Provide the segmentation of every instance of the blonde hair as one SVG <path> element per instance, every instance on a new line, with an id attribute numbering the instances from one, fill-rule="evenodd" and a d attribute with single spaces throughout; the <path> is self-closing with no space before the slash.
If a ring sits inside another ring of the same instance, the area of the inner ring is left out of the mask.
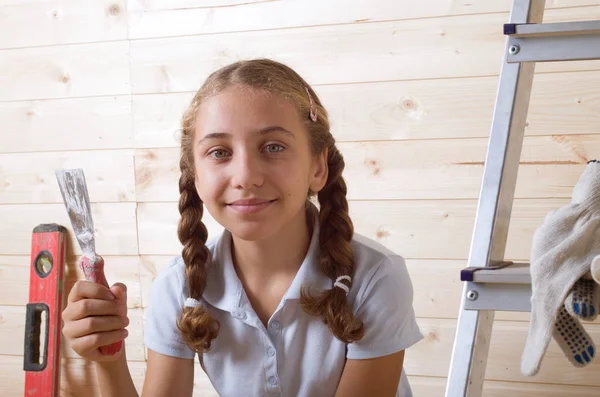
<path id="1" fill-rule="evenodd" d="M 355 319 L 343 289 L 333 287 L 333 282 L 340 276 L 353 276 L 354 260 L 350 243 L 354 232 L 353 224 L 348 214 L 347 189 L 342 173 L 345 164 L 331 133 L 327 113 L 315 92 L 293 69 L 281 63 L 267 59 L 256 59 L 236 62 L 219 69 L 210 75 L 195 95 L 182 118 L 182 127 L 179 189 L 180 193 L 179 210 L 181 216 L 178 227 L 178 237 L 183 246 L 182 253 L 190 298 L 200 300 L 205 289 L 207 280 L 207 267 L 212 259 L 206 244 L 208 232 L 202 220 L 203 204 L 195 188 L 195 171 L 193 151 L 193 138 L 197 113 L 202 102 L 234 85 L 251 88 L 277 95 L 292 103 L 302 117 L 308 135 L 312 154 L 317 155 L 327 149 L 328 178 L 324 187 L 317 195 L 320 207 L 319 216 L 320 233 L 319 238 L 320 266 L 325 275 L 332 280 L 332 287 L 317 296 L 312 296 L 302 287 L 300 303 L 305 312 L 321 318 L 335 337 L 347 344 L 363 338 L 364 330 L 363 323 Z M 207 352 L 219 331 L 220 324 L 202 305 L 194 307 L 184 307 L 177 325 L 190 348 L 199 353 Z M 310 117 L 310 98 L 312 100 L 317 119 L 313 122 Z M 307 199 L 316 194 L 308 191 Z"/>

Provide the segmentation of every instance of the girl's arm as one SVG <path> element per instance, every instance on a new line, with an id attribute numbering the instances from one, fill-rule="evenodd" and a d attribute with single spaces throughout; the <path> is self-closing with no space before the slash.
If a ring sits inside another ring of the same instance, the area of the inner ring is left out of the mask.
<path id="1" fill-rule="evenodd" d="M 191 397 L 193 392 L 194 364 L 193 359 L 181 359 L 160 354 L 148 349 L 148 356 L 147 369 L 142 392 L 142 397 L 168 396 L 177 397 Z M 118 360 L 110 362 L 97 362 L 96 365 L 101 395 L 105 397 L 139 397 L 133 382 L 127 363 L 124 350 Z"/>
<path id="2" fill-rule="evenodd" d="M 142 397 L 162 397 L 166 396 L 179 397 L 191 397 L 193 393 L 194 375 L 194 359 L 189 359 L 167 356 L 148 349 L 148 356 L 147 369 L 143 388 Z"/>
<path id="3" fill-rule="evenodd" d="M 370 359 L 362 359 L 358 360 L 348 359 L 346 363 L 336 392 L 335 397 L 359 397 L 366 396 L 393 397 L 396 395 L 402 371 L 404 358 L 404 350 L 393 354 L 381 357 Z"/>
<path id="4" fill-rule="evenodd" d="M 139 397 L 134 385 L 126 360 L 125 345 L 122 346 L 123 351 L 120 356 L 116 361 L 106 362 L 96 362 L 96 367 L 101 395 L 104 397 Z"/>

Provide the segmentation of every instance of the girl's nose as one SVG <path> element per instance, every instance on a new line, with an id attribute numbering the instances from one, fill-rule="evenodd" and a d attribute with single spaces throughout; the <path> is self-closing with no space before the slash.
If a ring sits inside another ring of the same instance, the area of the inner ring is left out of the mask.
<path id="1" fill-rule="evenodd" d="M 247 190 L 253 188 L 262 186 L 264 179 L 262 167 L 260 160 L 255 156 L 245 153 L 238 153 L 232 162 L 232 174 L 231 179 L 233 187 Z"/>

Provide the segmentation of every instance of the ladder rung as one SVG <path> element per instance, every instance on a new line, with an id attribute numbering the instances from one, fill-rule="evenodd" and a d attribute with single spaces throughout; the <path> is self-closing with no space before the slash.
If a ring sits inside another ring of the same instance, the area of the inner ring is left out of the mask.
<path id="1" fill-rule="evenodd" d="M 600 20 L 596 21 L 569 22 L 538 24 L 504 24 L 505 33 L 509 38 L 508 53 L 506 59 L 508 63 L 533 62 L 545 62 L 591 60 L 600 60 Z"/>
<path id="2" fill-rule="evenodd" d="M 571 35 L 589 35 L 600 34 L 600 20 L 594 21 L 568 22 L 533 24 L 504 24 L 504 34 L 509 36 L 518 38 L 531 37 L 545 37 Z"/>
<path id="3" fill-rule="evenodd" d="M 505 262 L 499 265 L 487 267 L 472 267 L 466 268 L 461 271 L 461 281 L 469 281 L 477 283 L 531 284 L 530 267 L 529 263 L 521 263 Z"/>

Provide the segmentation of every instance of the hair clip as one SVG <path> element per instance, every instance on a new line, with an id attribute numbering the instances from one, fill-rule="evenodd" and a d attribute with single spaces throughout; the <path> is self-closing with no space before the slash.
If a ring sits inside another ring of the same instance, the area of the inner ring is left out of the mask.
<path id="1" fill-rule="evenodd" d="M 308 88 L 306 86 L 305 89 L 308 95 L 310 107 L 310 117 L 313 122 L 316 122 L 317 120 L 317 116 L 314 104 Z"/>
<path id="2" fill-rule="evenodd" d="M 341 280 L 346 279 L 350 282 L 351 282 L 351 277 L 347 275 L 345 275 L 337 278 L 334 284 L 334 287 L 338 287 L 342 289 L 346 292 L 346 296 L 349 292 L 349 287 L 342 283 L 341 284 Z"/>
<path id="3" fill-rule="evenodd" d="M 185 307 L 191 307 L 193 308 L 201 305 L 201 303 L 197 300 L 193 298 L 188 297 L 185 301 L 184 304 Z"/>

